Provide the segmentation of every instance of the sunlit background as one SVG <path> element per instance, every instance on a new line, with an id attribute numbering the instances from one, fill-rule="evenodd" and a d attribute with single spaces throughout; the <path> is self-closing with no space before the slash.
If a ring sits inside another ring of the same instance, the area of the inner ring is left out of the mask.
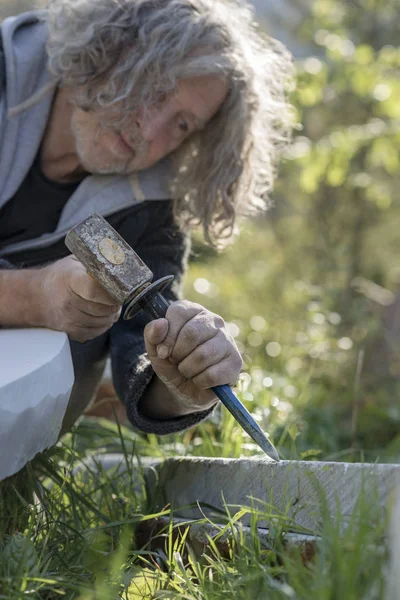
<path id="1" fill-rule="evenodd" d="M 274 205 L 265 217 L 247 224 L 233 247 L 221 257 L 198 248 L 186 287 L 187 295 L 225 316 L 246 360 L 241 396 L 265 429 L 274 432 L 274 441 L 299 457 L 358 460 L 369 459 L 394 460 L 398 457 L 400 416 L 398 379 L 399 375 L 400 308 L 397 292 L 400 281 L 398 219 L 399 214 L 400 86 L 399 14 L 395 2 L 333 0 L 269 2 L 255 2 L 264 30 L 286 43 L 295 56 L 298 69 L 298 86 L 293 98 L 299 124 L 293 143 L 285 158 L 273 197 Z"/>
<path id="2" fill-rule="evenodd" d="M 240 387 L 241 398 L 280 448 L 281 455 L 308 458 L 397 460 L 400 450 L 399 361 L 400 321 L 399 208 L 400 94 L 400 19 L 397 0 L 279 0 L 256 0 L 255 5 L 263 29 L 286 43 L 294 54 L 298 70 L 298 87 L 292 98 L 298 123 L 293 143 L 282 164 L 273 197 L 273 205 L 266 215 L 245 224 L 232 247 L 220 255 L 203 246 L 200 236 L 195 237 L 191 267 L 185 285 L 186 296 L 223 315 L 244 356 L 245 366 Z M 213 441 L 215 455 L 223 453 L 222 413 L 208 423 L 187 433 L 184 439 L 171 438 L 166 442 L 184 451 L 204 453 L 204 430 Z M 2 17 L 32 7 L 32 3 L 27 0 L 1 1 Z M 253 453 L 255 449 L 246 437 L 239 451 Z M 230 423 L 231 440 L 241 436 L 240 430 Z M 228 456 L 233 448 L 224 446 Z"/>

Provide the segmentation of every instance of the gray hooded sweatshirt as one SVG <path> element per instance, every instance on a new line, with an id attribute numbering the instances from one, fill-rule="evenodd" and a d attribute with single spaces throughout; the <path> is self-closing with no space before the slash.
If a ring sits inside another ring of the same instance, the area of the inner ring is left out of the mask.
<path id="1" fill-rule="evenodd" d="M 94 212 L 102 214 L 130 244 L 153 272 L 156 279 L 172 273 L 176 280 L 166 294 L 169 301 L 176 300 L 179 296 L 181 278 L 185 269 L 189 245 L 186 237 L 179 231 L 174 222 L 168 191 L 168 161 L 161 161 L 155 167 L 131 176 L 88 176 L 78 187 L 64 207 L 55 231 L 46 233 L 35 239 L 30 239 L 0 248 L 0 268 L 7 269 L 43 265 L 69 255 L 63 240 L 69 229 Z M 3 20 L 0 30 L 3 51 L 0 55 L 0 208 L 12 199 L 24 180 L 33 163 L 41 144 L 57 85 L 50 77 L 47 67 L 46 41 L 48 36 L 45 11 L 34 11 Z M 126 406 L 128 416 L 134 426 L 145 432 L 163 434 L 180 431 L 197 423 L 208 415 L 209 411 L 169 420 L 149 419 L 140 412 L 139 401 L 144 391 L 155 375 L 145 351 L 143 329 L 148 319 L 143 313 L 129 321 L 119 320 L 109 331 L 95 339 L 82 344 L 70 340 L 76 379 L 83 380 L 94 364 L 111 355 L 114 386 L 119 396 Z"/>

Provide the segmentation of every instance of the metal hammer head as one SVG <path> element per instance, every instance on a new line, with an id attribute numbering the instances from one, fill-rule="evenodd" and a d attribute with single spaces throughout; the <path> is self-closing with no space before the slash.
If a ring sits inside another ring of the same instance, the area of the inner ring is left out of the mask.
<path id="1" fill-rule="evenodd" d="M 93 276 L 118 303 L 123 304 L 130 302 L 133 297 L 141 293 L 152 282 L 153 274 L 140 258 L 125 241 L 104 218 L 97 214 L 93 214 L 70 230 L 67 235 L 65 241 L 68 248 L 86 268 L 89 274 Z"/>

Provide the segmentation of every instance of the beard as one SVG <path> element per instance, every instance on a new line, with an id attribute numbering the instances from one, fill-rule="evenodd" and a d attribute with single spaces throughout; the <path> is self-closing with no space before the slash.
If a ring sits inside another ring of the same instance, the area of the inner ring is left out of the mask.
<path id="1" fill-rule="evenodd" d="M 75 140 L 77 156 L 84 170 L 92 174 L 107 175 L 130 175 L 136 171 L 148 151 L 148 144 L 143 138 L 136 124 L 130 124 L 124 127 L 130 134 L 125 133 L 122 140 L 121 135 L 121 126 L 115 126 L 102 123 L 97 115 L 77 110 L 72 115 L 71 125 Z"/>

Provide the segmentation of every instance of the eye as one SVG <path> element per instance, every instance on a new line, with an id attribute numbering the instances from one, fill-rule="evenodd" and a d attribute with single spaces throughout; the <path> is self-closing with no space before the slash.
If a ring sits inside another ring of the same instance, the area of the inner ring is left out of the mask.
<path id="1" fill-rule="evenodd" d="M 184 119 L 180 119 L 178 125 L 179 128 L 182 133 L 187 134 L 189 131 L 189 126 L 188 122 Z"/>

